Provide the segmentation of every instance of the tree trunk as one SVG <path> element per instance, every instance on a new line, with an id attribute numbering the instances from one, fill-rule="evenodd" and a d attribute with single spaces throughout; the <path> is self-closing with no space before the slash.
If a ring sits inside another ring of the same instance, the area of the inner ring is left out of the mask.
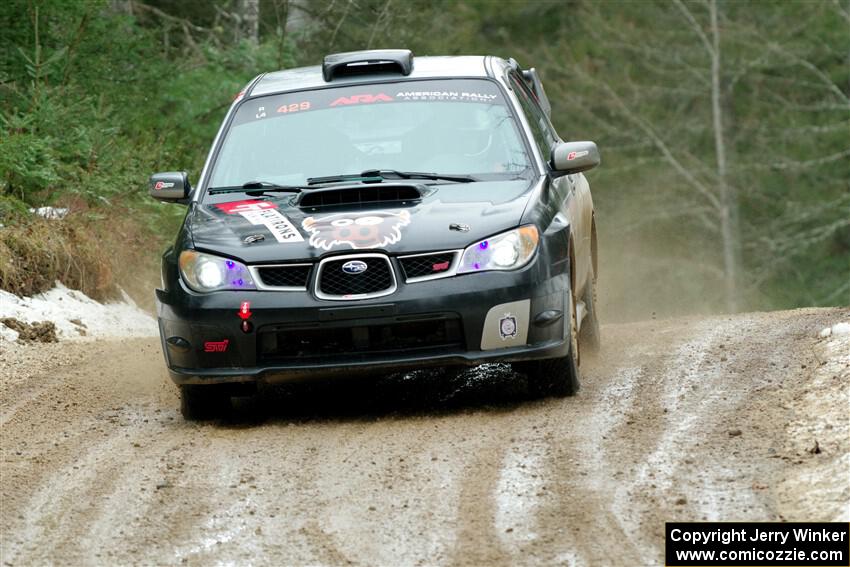
<path id="1" fill-rule="evenodd" d="M 259 40 L 259 0 L 238 0 L 236 6 L 237 15 L 238 19 L 237 24 L 239 27 L 239 37 L 247 39 L 251 43 L 257 44 Z"/>
<path id="2" fill-rule="evenodd" d="M 133 12 L 132 7 L 132 0 L 110 0 L 109 5 L 109 9 L 114 13 L 124 15 L 132 15 Z"/>
<path id="3" fill-rule="evenodd" d="M 720 44 L 720 32 L 718 24 L 716 0 L 711 0 L 710 6 L 712 42 L 711 63 L 711 78 L 712 112 L 720 206 L 720 217 L 724 272 L 724 293 L 726 308 L 731 312 L 737 311 L 739 306 L 738 295 L 739 261 L 740 232 L 737 220 L 737 193 L 735 188 L 728 183 L 728 176 L 722 102 L 723 90 L 721 76 L 722 68 Z"/>

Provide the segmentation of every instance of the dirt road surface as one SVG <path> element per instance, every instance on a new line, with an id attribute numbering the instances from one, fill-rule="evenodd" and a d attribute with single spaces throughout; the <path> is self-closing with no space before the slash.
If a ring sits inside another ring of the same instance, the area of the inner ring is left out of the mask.
<path id="1" fill-rule="evenodd" d="M 261 398 L 240 400 L 232 417 L 214 422 L 187 423 L 179 416 L 177 391 L 167 378 L 157 340 L 116 340 L 7 348 L 1 351 L 0 415 L 2 460 L 0 532 L 3 565 L 102 564 L 552 565 L 662 565 L 664 521 L 681 520 L 848 520 L 850 496 L 850 353 L 850 345 L 817 337 L 821 328 L 850 319 L 849 309 L 809 310 L 605 326 L 602 356 L 583 362 L 583 386 L 577 398 L 525 400 L 525 379 L 496 364 L 453 377 L 438 371 L 265 390 Z"/>

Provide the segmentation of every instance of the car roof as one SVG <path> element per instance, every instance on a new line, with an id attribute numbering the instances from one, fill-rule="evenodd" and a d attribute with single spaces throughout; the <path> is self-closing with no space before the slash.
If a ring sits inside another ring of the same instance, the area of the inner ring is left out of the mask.
<path id="1" fill-rule="evenodd" d="M 270 72 L 260 76 L 247 96 L 257 96 L 298 90 L 378 82 L 384 82 L 388 80 L 412 80 L 432 78 L 469 77 L 488 77 L 487 61 L 507 66 L 507 62 L 499 58 L 490 56 L 416 56 L 410 75 L 379 73 L 372 73 L 338 77 L 329 82 L 324 79 L 321 65 Z"/>

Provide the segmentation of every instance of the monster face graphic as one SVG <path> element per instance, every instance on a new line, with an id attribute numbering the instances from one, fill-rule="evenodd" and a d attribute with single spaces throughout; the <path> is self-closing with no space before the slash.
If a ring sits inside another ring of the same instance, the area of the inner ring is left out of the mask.
<path id="1" fill-rule="evenodd" d="M 302 222 L 302 226 L 310 235 L 309 242 L 311 246 L 329 251 L 334 247 L 348 247 L 355 249 L 381 248 L 399 242 L 402 236 L 400 228 L 410 224 L 410 215 L 407 210 L 401 211 L 373 211 L 366 213 L 341 213 L 319 217 L 308 217 Z"/>

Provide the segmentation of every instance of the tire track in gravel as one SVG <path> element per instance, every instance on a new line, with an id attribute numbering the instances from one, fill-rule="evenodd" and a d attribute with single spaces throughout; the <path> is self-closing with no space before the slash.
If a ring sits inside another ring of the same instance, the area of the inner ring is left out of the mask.
<path id="1" fill-rule="evenodd" d="M 795 432 L 805 428 L 805 415 L 791 403 L 815 361 L 810 347 L 819 328 L 850 317 L 850 310 L 806 310 L 788 312 L 604 326 L 604 350 L 597 359 L 585 358 L 583 388 L 576 398 L 521 401 L 525 381 L 502 366 L 489 366 L 455 376 L 437 371 L 269 391 L 265 401 L 242 400 L 232 419 L 193 424 L 182 421 L 155 339 L 50 345 L 41 367 L 35 349 L 0 353 L 7 365 L 0 383 L 3 422 L 0 432 L 0 558 L 4 565 L 219 564 L 574 565 L 658 563 L 661 556 L 664 520 L 808 519 L 805 510 L 794 516 L 793 499 L 784 498 L 782 514 L 777 509 L 777 486 L 792 495 L 790 467 L 815 456 L 789 452 L 786 431 L 793 418 Z"/>
<path id="2" fill-rule="evenodd" d="M 631 342 L 632 331 L 629 325 L 619 329 L 607 329 L 605 340 L 617 354 L 616 360 L 611 358 L 607 347 L 598 358 L 587 360 L 583 389 L 575 400 L 567 400 L 569 419 L 554 418 L 551 437 L 555 439 L 547 461 L 546 474 L 547 484 L 553 485 L 550 493 L 541 502 L 539 514 L 548 531 L 540 536 L 540 544 L 516 556 L 516 560 L 537 564 L 610 564 L 612 559 L 611 543 L 616 542 L 616 554 L 624 564 L 637 564 L 638 550 L 623 532 L 612 497 L 625 479 L 624 469 L 630 457 L 636 454 L 635 447 L 628 448 L 613 460 L 609 459 L 606 446 L 616 439 L 616 432 L 624 427 L 635 405 L 642 405 L 642 412 L 653 413 L 652 406 L 657 398 L 639 396 L 645 376 L 651 369 L 640 365 L 645 356 L 645 345 Z"/>
<path id="3" fill-rule="evenodd" d="M 158 426 L 151 410 L 159 391 L 119 407 L 111 402 L 113 378 L 119 383 L 124 396 L 142 393 L 148 386 L 137 380 L 139 354 L 125 351 L 112 342 L 85 343 L 90 350 L 88 360 L 97 360 L 108 354 L 117 374 L 106 376 L 85 365 L 56 376 L 53 367 L 47 376 L 37 374 L 21 385 L 25 395 L 15 409 L 9 411 L 3 429 L 3 502 L 14 502 L 20 527 L 15 540 L 3 539 L 3 560 L 13 562 L 18 553 L 28 558 L 26 562 L 46 563 L 56 561 L 50 554 L 52 547 L 43 545 L 45 539 L 64 551 L 61 561 L 79 563 L 95 561 L 96 557 L 86 555 L 87 543 L 97 531 L 103 511 L 114 511 L 123 500 L 111 498 L 114 492 L 129 482 L 136 486 L 134 475 L 141 463 L 135 459 L 137 448 Z M 149 341 L 132 341 L 131 345 L 153 352 L 156 344 Z M 6 451 L 13 439 L 18 445 L 14 459 L 7 458 Z M 26 489 L 10 496 L 6 493 L 9 485 Z M 112 524 L 100 531 L 114 532 L 116 525 Z M 91 520 L 84 523 L 73 520 L 81 516 Z"/>

